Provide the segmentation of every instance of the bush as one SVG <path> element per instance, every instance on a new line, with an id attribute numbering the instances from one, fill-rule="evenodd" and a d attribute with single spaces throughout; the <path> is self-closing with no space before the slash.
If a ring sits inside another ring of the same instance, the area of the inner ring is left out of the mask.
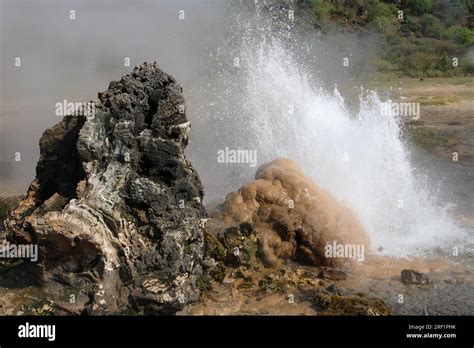
<path id="1" fill-rule="evenodd" d="M 467 46 L 471 46 L 474 45 L 474 31 L 468 28 L 457 25 L 449 28 L 446 32 L 446 37 L 457 42 Z"/>
<path id="2" fill-rule="evenodd" d="M 450 41 L 425 38 L 404 38 L 400 40 L 393 40 L 384 47 L 383 59 L 398 68 L 398 70 L 412 77 L 428 76 L 428 74 L 435 76 L 439 74 L 445 75 L 453 72 L 452 61 L 452 56 L 462 56 L 462 50 L 454 43 Z M 388 68 L 385 63 L 380 63 L 379 71 L 384 71 Z"/>
<path id="3" fill-rule="evenodd" d="M 417 32 L 421 31 L 421 26 L 419 18 L 415 16 L 413 16 L 409 15 L 411 16 L 406 16 L 403 23 L 409 30 L 413 32 Z"/>
<path id="4" fill-rule="evenodd" d="M 373 7 L 369 8 L 369 12 L 368 19 L 370 21 L 377 17 L 389 17 L 396 16 L 396 13 L 394 8 L 388 4 L 381 2 L 377 2 Z"/>
<path id="5" fill-rule="evenodd" d="M 436 0 L 436 6 L 434 11 L 434 15 L 439 18 L 444 22 L 446 26 L 451 26 L 457 24 L 467 24 L 464 23 L 467 18 L 469 14 L 469 8 L 472 8 L 472 4 L 468 4 L 471 0 L 464 1 L 460 0 Z"/>
<path id="6" fill-rule="evenodd" d="M 391 73 L 401 73 L 413 76 L 434 76 L 456 74 L 464 72 L 471 72 L 474 68 L 474 62 L 467 63 L 463 62 L 462 69 L 453 69 L 452 62 L 453 57 L 465 57 L 469 48 L 474 45 L 474 29 L 468 28 L 468 16 L 474 14 L 474 0 L 352 0 L 348 1 L 336 0 L 297 0 L 297 3 L 306 3 L 306 10 L 310 5 L 316 17 L 322 28 L 335 30 L 374 31 L 378 33 L 382 43 L 381 52 L 376 63 L 379 71 Z M 405 5 L 400 7 L 405 13 L 403 22 L 399 22 L 397 15 L 398 8 L 395 3 Z"/>
<path id="7" fill-rule="evenodd" d="M 397 34 L 398 28 L 398 21 L 396 13 L 395 8 L 387 4 L 379 2 L 381 3 L 377 3 L 369 13 L 368 18 L 369 23 L 379 32 L 385 35 L 390 36 Z"/>
<path id="8" fill-rule="evenodd" d="M 426 36 L 436 38 L 441 38 L 443 34 L 444 28 L 444 27 L 441 21 L 437 18 L 432 15 L 428 14 L 424 14 L 421 18 L 420 23 L 420 28 L 422 33 Z"/>
<path id="9" fill-rule="evenodd" d="M 421 72 L 411 68 L 407 69 L 405 69 L 405 73 L 410 77 L 415 78 L 423 77 L 422 76 Z"/>
<path id="10" fill-rule="evenodd" d="M 377 31 L 383 34 L 388 36 L 395 35 L 398 29 L 398 26 L 396 21 L 394 21 L 393 17 L 383 16 L 379 16 L 375 18 L 374 18 L 373 22 L 372 22 Z"/>
<path id="11" fill-rule="evenodd" d="M 395 71 L 398 70 L 398 66 L 386 60 L 382 59 L 378 59 L 376 63 L 377 67 L 377 70 L 383 72 Z"/>
<path id="12" fill-rule="evenodd" d="M 331 2 L 323 0 L 314 0 L 313 6 L 314 12 L 315 15 L 320 22 L 324 24 L 328 22 L 330 18 L 332 12 L 336 10 L 336 8 Z"/>
<path id="13" fill-rule="evenodd" d="M 433 69 L 428 69 L 425 73 L 426 76 L 429 77 L 441 77 L 445 74 L 442 71 Z"/>
<path id="14" fill-rule="evenodd" d="M 433 9 L 433 1 L 431 0 L 411 0 L 407 2 L 407 7 L 410 13 L 418 15 L 426 14 L 427 13 L 431 13 Z"/>

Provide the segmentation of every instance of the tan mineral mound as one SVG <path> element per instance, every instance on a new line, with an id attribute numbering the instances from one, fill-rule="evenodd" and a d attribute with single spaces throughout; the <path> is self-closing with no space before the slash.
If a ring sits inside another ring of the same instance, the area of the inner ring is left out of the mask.
<path id="1" fill-rule="evenodd" d="M 248 222 L 255 226 L 262 245 L 263 257 L 266 264 L 271 267 L 278 266 L 282 260 L 291 260 L 315 266 L 340 266 L 355 259 L 355 255 L 348 254 L 357 247 L 364 252 L 368 252 L 369 242 L 368 235 L 354 213 L 328 192 L 324 190 L 310 178 L 306 176 L 295 161 L 283 157 L 261 166 L 257 171 L 255 180 L 244 185 L 239 191 L 228 194 L 224 203 L 211 210 L 211 220 L 207 223 L 211 230 L 218 233 L 226 227 Z M 336 244 L 339 247 L 344 247 L 346 252 L 344 255 L 334 253 L 332 256 L 327 253 L 328 249 Z"/>

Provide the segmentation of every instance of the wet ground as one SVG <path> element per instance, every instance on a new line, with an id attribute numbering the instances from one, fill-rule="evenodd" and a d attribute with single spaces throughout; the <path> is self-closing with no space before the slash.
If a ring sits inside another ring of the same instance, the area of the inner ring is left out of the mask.
<path id="1" fill-rule="evenodd" d="M 180 314 L 184 315 L 316 315 L 325 314 L 325 308 L 318 303 L 317 298 L 321 292 L 340 295 L 340 299 L 351 298 L 360 294 L 363 298 L 374 299 L 382 299 L 391 309 L 394 315 L 474 315 L 474 259 L 463 257 L 459 259 L 437 258 L 433 260 L 416 259 L 408 260 L 374 256 L 356 269 L 347 272 L 347 278 L 342 280 L 323 279 L 318 275 L 319 270 L 314 267 L 307 267 L 290 263 L 277 270 L 262 270 L 254 271 L 237 269 L 229 273 L 221 284 L 214 283 L 211 290 L 205 294 L 199 303 L 188 307 Z M 402 269 L 414 269 L 422 272 L 428 276 L 429 284 L 403 284 L 400 274 Z M 341 311 L 333 314 L 352 315 L 350 311 Z"/>
<path id="2" fill-rule="evenodd" d="M 392 263 L 393 274 L 388 276 L 376 276 L 360 277 L 352 282 L 352 286 L 371 295 L 383 299 L 393 309 L 394 314 L 407 315 L 474 315 L 474 258 L 470 255 L 459 255 L 461 256 L 448 258 L 442 257 L 437 257 L 432 260 L 418 260 L 410 262 L 403 260 L 398 261 L 400 265 L 396 266 L 397 262 Z M 427 275 L 430 282 L 422 285 L 402 283 L 400 275 L 401 268 L 407 268 L 422 271 Z"/>

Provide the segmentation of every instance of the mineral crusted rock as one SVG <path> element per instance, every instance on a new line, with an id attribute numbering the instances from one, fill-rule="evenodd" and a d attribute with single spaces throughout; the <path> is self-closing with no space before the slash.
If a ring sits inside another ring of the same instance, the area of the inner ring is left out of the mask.
<path id="1" fill-rule="evenodd" d="M 392 310 L 383 300 L 373 297 L 369 297 L 365 294 L 361 293 L 345 296 L 337 294 L 332 294 L 326 291 L 322 290 L 316 293 L 315 300 L 316 304 L 319 308 L 320 314 L 325 315 L 367 316 L 384 316 L 392 314 Z"/>
<path id="2" fill-rule="evenodd" d="M 222 231 L 219 238 L 226 251 L 225 262 L 228 265 L 232 265 L 236 266 L 241 265 L 251 266 L 257 264 L 257 259 L 259 248 L 259 243 L 256 230 L 251 224 L 243 223 L 238 226 L 230 227 Z"/>
<path id="3" fill-rule="evenodd" d="M 340 245 L 347 251 L 358 245 L 364 246 L 364 250 L 369 250 L 369 239 L 365 230 L 353 212 L 328 192 L 324 190 L 310 178 L 305 176 L 298 164 L 290 159 L 280 158 L 261 166 L 257 171 L 254 181 L 249 182 L 237 191 L 228 194 L 224 203 L 215 207 L 207 227 L 218 235 L 228 226 L 237 226 L 244 222 L 254 226 L 257 238 L 261 242 L 262 256 L 267 266 L 276 267 L 286 259 L 313 266 L 341 266 L 354 261 L 356 255 L 337 255 L 335 250 L 329 257 L 325 249 L 335 244 Z"/>
<path id="4" fill-rule="evenodd" d="M 196 281 L 200 275 L 203 250 L 202 220 L 207 216 L 202 205 L 203 191 L 199 177 L 190 163 L 185 159 L 184 150 L 188 142 L 190 124 L 186 117 L 182 89 L 173 77 L 161 71 L 155 63 L 144 63 L 118 81 L 111 82 L 107 91 L 98 94 L 98 99 L 93 101 L 94 113 L 80 116 L 67 116 L 55 126 L 45 131 L 40 141 L 40 155 L 35 178 L 28 190 L 27 196 L 5 222 L 8 241 L 16 243 L 38 243 L 41 257 L 36 265 L 25 260 L 21 268 L 29 268 L 30 281 L 50 288 L 59 293 L 74 294 L 77 299 L 75 306 L 87 313 L 96 314 L 115 314 L 126 310 L 141 313 L 174 313 L 199 297 Z"/>

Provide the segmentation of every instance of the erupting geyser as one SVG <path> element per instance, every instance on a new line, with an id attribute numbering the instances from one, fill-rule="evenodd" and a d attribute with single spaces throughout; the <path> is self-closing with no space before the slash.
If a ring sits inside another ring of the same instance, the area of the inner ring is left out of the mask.
<path id="1" fill-rule="evenodd" d="M 359 98 L 355 95 L 352 104 L 346 102 L 333 82 L 321 81 L 321 69 L 327 69 L 321 61 L 342 58 L 336 51 L 326 52 L 327 46 L 322 42 L 307 41 L 307 36 L 288 24 L 285 16 L 278 25 L 271 25 L 277 16 L 270 19 L 257 9 L 256 13 L 247 20 L 242 20 L 230 29 L 237 37 L 223 52 L 233 52 L 220 60 L 238 58 L 238 67 L 223 68 L 218 72 L 223 78 L 212 81 L 212 110 L 203 130 L 214 129 L 210 153 L 228 146 L 235 148 L 256 149 L 259 165 L 279 157 L 290 158 L 297 161 L 306 175 L 347 205 L 357 216 L 370 237 L 373 249 L 383 250 L 383 254 L 395 256 L 421 255 L 440 246 L 450 254 L 453 246 L 465 245 L 466 231 L 450 218 L 448 202 L 441 202 L 439 196 L 439 183 L 433 182 L 432 175 L 412 160 L 410 146 L 404 140 L 404 118 L 386 111 L 386 101 L 375 91 L 360 89 Z M 249 166 L 222 166 L 205 159 L 205 166 L 195 159 L 206 189 L 207 197 L 213 199 L 238 188 L 253 176 L 253 168 Z M 344 66 L 333 68 L 335 77 L 343 73 Z M 195 142 L 205 142 L 194 132 Z M 310 42 L 303 48 L 301 42 Z"/>

